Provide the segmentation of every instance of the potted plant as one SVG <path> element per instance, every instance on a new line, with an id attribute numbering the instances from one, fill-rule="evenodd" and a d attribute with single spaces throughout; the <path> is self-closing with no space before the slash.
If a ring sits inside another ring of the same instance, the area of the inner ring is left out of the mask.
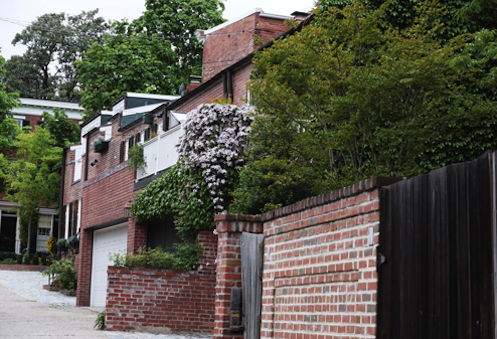
<path id="1" fill-rule="evenodd" d="M 98 139 L 97 139 L 92 142 L 92 146 L 94 147 L 94 151 L 97 153 L 101 153 L 107 150 L 108 150 L 109 141 L 105 141 L 103 137 L 99 135 Z"/>

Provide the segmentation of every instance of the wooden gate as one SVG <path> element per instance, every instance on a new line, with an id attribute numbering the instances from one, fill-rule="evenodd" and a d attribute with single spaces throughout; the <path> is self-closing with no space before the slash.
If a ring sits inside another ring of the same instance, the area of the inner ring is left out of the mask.
<path id="1" fill-rule="evenodd" d="M 494 338 L 494 298 L 493 275 L 494 271 L 493 248 L 491 172 L 491 154 L 487 153 L 475 161 L 449 166 L 421 176 L 382 188 L 380 204 L 380 245 L 378 249 L 378 271 L 379 277 L 377 319 L 377 338 L 408 339 L 467 339 Z"/>
<path id="2" fill-rule="evenodd" d="M 245 334 L 244 339 L 256 339 L 260 338 L 261 309 L 262 297 L 262 274 L 264 238 L 262 234 L 253 234 L 244 232 L 241 236 L 241 249 L 242 271 L 242 303 L 243 307 Z"/>

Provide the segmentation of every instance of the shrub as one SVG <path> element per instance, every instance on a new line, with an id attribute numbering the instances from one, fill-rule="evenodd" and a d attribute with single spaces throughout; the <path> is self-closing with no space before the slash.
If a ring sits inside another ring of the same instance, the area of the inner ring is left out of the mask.
<path id="1" fill-rule="evenodd" d="M 94 328 L 98 330 L 105 330 L 105 311 L 103 311 L 98 314 L 98 315 L 94 325 Z"/>
<path id="2" fill-rule="evenodd" d="M 2 259 L 4 260 L 0 261 L 0 264 L 15 264 L 17 263 L 15 259 L 9 258 L 5 258 L 7 259 Z"/>
<path id="3" fill-rule="evenodd" d="M 23 256 L 20 254 L 18 255 L 17 255 L 16 259 L 16 263 L 18 264 L 22 264 L 22 260 Z"/>
<path id="4" fill-rule="evenodd" d="M 0 252 L 0 261 L 2 261 L 6 259 L 13 259 L 15 260 L 17 256 L 17 254 L 13 252 Z"/>
<path id="5" fill-rule="evenodd" d="M 53 281 L 60 284 L 61 289 L 68 289 L 70 292 L 76 289 L 77 285 L 77 281 L 76 270 L 74 266 L 74 255 L 70 260 L 66 259 L 63 259 L 59 261 L 55 260 L 48 269 L 45 270 L 41 273 L 45 276 L 52 275 L 56 276 Z"/>
<path id="6" fill-rule="evenodd" d="M 33 255 L 32 260 L 33 261 L 31 261 L 33 265 L 39 265 L 39 259 L 37 255 L 35 255 L 37 254 Z"/>
<path id="7" fill-rule="evenodd" d="M 47 257 L 44 253 L 41 257 L 41 265 L 46 265 L 47 263 Z"/>
<path id="8" fill-rule="evenodd" d="M 114 261 L 114 266 L 119 267 L 142 267 L 162 269 L 189 270 L 194 268 L 201 256 L 202 246 L 197 243 L 186 243 L 186 242 L 176 246 L 177 250 L 176 254 L 165 252 L 160 248 L 151 249 L 146 247 L 140 253 L 136 254 L 117 253 L 110 255 L 110 259 Z"/>
<path id="9" fill-rule="evenodd" d="M 64 252 L 68 250 L 68 243 L 66 239 L 61 239 L 57 240 L 56 244 L 59 251 Z"/>

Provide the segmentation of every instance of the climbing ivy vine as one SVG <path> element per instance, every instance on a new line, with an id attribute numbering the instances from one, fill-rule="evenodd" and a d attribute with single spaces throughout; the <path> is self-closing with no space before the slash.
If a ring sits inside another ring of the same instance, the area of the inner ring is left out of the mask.
<path id="1" fill-rule="evenodd" d="M 240 107 L 234 105 L 206 104 L 188 113 L 184 128 L 184 134 L 180 139 L 177 148 L 180 158 L 179 162 L 171 168 L 162 176 L 151 183 L 138 194 L 132 207 L 132 213 L 140 220 L 150 220 L 164 217 L 169 214 L 178 214 L 175 222 L 179 236 L 186 240 L 193 239 L 199 230 L 214 229 L 214 214 L 226 212 L 229 202 L 229 194 L 234 188 L 238 180 L 238 171 L 244 164 L 244 158 L 246 146 L 246 138 L 250 130 L 250 125 L 253 119 L 250 106 Z"/>

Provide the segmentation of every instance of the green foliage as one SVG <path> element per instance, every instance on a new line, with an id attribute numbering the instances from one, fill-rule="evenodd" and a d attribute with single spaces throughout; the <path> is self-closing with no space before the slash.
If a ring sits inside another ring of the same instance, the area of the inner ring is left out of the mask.
<path id="1" fill-rule="evenodd" d="M 66 239 L 60 238 L 62 239 L 58 239 L 56 243 L 58 250 L 64 252 L 68 250 L 68 243 Z"/>
<path id="2" fill-rule="evenodd" d="M 161 219 L 170 214 L 179 214 L 175 221 L 178 234 L 183 240 L 190 240 L 195 237 L 198 231 L 206 229 L 213 229 L 214 225 L 214 210 L 212 200 L 207 186 L 200 173 L 195 172 L 183 165 L 180 161 L 159 178 L 156 179 L 139 192 L 132 206 L 131 211 L 139 220 L 148 220 Z M 194 191 L 191 187 L 197 184 L 199 188 Z"/>
<path id="3" fill-rule="evenodd" d="M 187 270 L 191 270 L 197 263 L 201 256 L 202 248 L 198 243 L 184 243 L 176 246 L 178 250 L 176 254 L 165 252 L 160 248 L 156 248 L 154 249 L 145 247 L 139 254 L 121 253 L 115 253 L 110 256 L 110 260 L 114 261 L 114 266 L 119 267 L 142 267 L 162 269 Z"/>
<path id="4" fill-rule="evenodd" d="M 55 108 L 52 115 L 47 112 L 43 112 L 42 116 L 43 118 L 43 128 L 49 131 L 51 137 L 54 141 L 54 146 L 62 148 L 71 145 L 80 141 L 80 127 L 76 124 L 69 120 L 67 115 L 64 110 L 62 110 Z"/>
<path id="5" fill-rule="evenodd" d="M 47 240 L 46 245 L 47 250 L 52 256 L 56 254 L 57 250 L 57 239 L 54 237 L 52 236 Z"/>
<path id="6" fill-rule="evenodd" d="M 60 175 L 62 148 L 55 145 L 55 141 L 49 131 L 38 125 L 33 133 L 20 133 L 14 143 L 16 150 L 16 159 L 6 159 L 4 155 L 0 153 L 0 176 L 5 180 L 7 187 L 7 194 L 6 199 L 20 204 L 13 209 L 16 209 L 20 220 L 26 225 L 28 225 L 28 234 L 32 233 L 29 225 L 33 225 L 33 221 L 38 212 L 38 208 L 44 203 L 49 205 L 58 203 L 59 190 L 60 184 Z M 31 237 L 28 236 L 27 243 L 28 249 L 31 244 Z"/>
<path id="7" fill-rule="evenodd" d="M 81 57 L 82 52 L 86 51 L 93 43 L 102 41 L 101 35 L 109 29 L 103 18 L 96 16 L 99 9 L 72 16 L 61 13 L 47 13 L 40 17 L 20 33 L 16 35 L 12 42 L 14 45 L 21 43 L 27 47 L 27 52 L 22 56 L 14 56 L 8 63 L 9 73 L 2 80 L 9 90 L 18 92 L 24 97 L 78 102 L 80 98 L 78 86 L 77 72 L 74 67 L 74 62 Z M 54 75 L 49 71 L 55 67 L 57 71 Z"/>
<path id="8" fill-rule="evenodd" d="M 8 154 L 13 146 L 13 142 L 20 131 L 18 124 L 12 117 L 10 110 L 18 106 L 19 102 L 17 93 L 9 93 L 10 91 L 1 80 L 7 73 L 4 67 L 5 63 L 4 57 L 0 56 L 0 154 Z"/>
<path id="9" fill-rule="evenodd" d="M 77 281 L 76 270 L 74 266 L 74 256 L 72 256 L 71 259 L 63 259 L 59 261 L 55 260 L 50 266 L 50 267 L 42 272 L 43 275 L 46 276 L 50 275 L 55 276 L 54 282 L 60 284 L 61 289 L 67 289 L 70 291 L 76 290 L 77 286 Z"/>
<path id="10" fill-rule="evenodd" d="M 40 264 L 44 266 L 45 265 L 47 265 L 47 257 L 44 253 L 41 257 L 40 262 Z"/>
<path id="11" fill-rule="evenodd" d="M 30 252 L 35 250 L 36 231 L 38 227 L 38 223 L 39 215 L 36 211 L 32 215 L 27 213 L 19 213 L 19 238 L 21 242 L 22 247 L 28 247 Z M 28 235 L 30 235 L 30 239 L 28 240 Z M 30 244 L 30 248 L 28 245 L 28 241 Z M 30 229 L 28 228 L 31 223 Z"/>
<path id="12" fill-rule="evenodd" d="M 135 144 L 128 152 L 128 169 L 132 171 L 144 171 L 146 168 L 147 163 L 146 162 L 146 158 L 144 154 L 144 151 L 143 144 Z"/>
<path id="13" fill-rule="evenodd" d="M 146 10 L 141 17 L 129 23 L 125 20 L 112 23 L 112 35 L 105 35 L 102 43 L 95 44 L 88 50 L 83 58 L 76 62 L 76 68 L 80 75 L 79 79 L 82 87 L 82 103 L 88 113 L 87 117 L 99 112 L 103 109 L 111 109 L 112 101 L 126 92 L 169 94 L 176 94 L 181 84 L 187 82 L 189 75 L 201 72 L 202 46 L 195 36 L 195 30 L 207 29 L 223 22 L 222 13 L 225 4 L 218 0 L 147 0 L 145 4 Z"/>
<path id="14" fill-rule="evenodd" d="M 435 2 L 427 1 L 416 8 L 412 21 L 403 31 L 388 26 L 388 12 L 385 6 L 373 11 L 357 1 L 342 10 L 335 8 L 317 13 L 315 22 L 294 35 L 275 42 L 274 46 L 256 55 L 251 92 L 257 100 L 258 110 L 254 127 L 250 135 L 249 164 L 241 173 L 241 185 L 235 191 L 235 201 L 232 209 L 240 213 L 260 212 L 310 196 L 351 184 L 359 180 L 375 175 L 414 176 L 453 162 L 469 160 L 480 154 L 486 148 L 496 148 L 496 106 L 490 86 L 495 77 L 488 73 L 486 58 L 495 60 L 495 48 L 491 43 L 491 33 L 476 39 L 471 35 L 458 35 L 444 41 L 438 39 L 444 30 L 445 10 Z M 483 95 L 469 88 L 478 84 L 487 91 Z M 478 44 L 481 39 L 490 43 Z M 472 48 L 479 53 L 467 52 Z"/>
<path id="15" fill-rule="evenodd" d="M 33 256 L 31 261 L 33 265 L 39 265 L 39 259 L 37 255 L 36 254 L 34 255 Z"/>
<path id="16" fill-rule="evenodd" d="M 22 264 L 22 261 L 23 257 L 20 253 L 19 255 L 17 255 L 16 259 L 16 263 L 18 264 Z"/>
<path id="17" fill-rule="evenodd" d="M 95 321 L 94 328 L 98 330 L 105 330 L 105 310 L 104 310 L 97 315 L 97 319 Z"/>
<path id="18" fill-rule="evenodd" d="M 2 260 L 1 259 L 0 264 L 15 264 L 17 263 L 16 259 L 8 258 Z"/>

